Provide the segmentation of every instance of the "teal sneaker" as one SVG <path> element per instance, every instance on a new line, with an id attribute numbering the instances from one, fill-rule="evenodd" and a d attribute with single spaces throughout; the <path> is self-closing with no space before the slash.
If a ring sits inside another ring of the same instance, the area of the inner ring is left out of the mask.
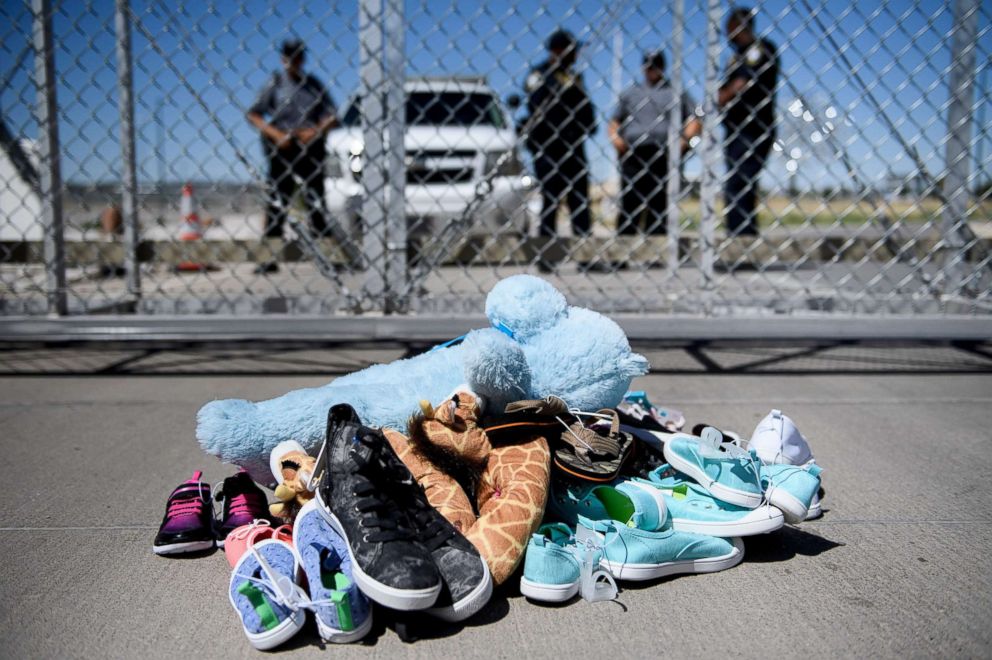
<path id="1" fill-rule="evenodd" d="M 582 484 L 556 480 L 552 484 L 548 504 L 552 516 L 570 526 L 576 525 L 580 516 L 595 520 L 614 520 L 630 526 L 649 531 L 661 530 L 666 522 L 666 504 L 662 493 L 656 489 L 625 488 L 623 481 L 618 486 Z"/>
<path id="2" fill-rule="evenodd" d="M 639 581 L 650 580 L 673 575 L 714 572 L 733 567 L 743 559 L 744 549 L 741 539 L 726 539 L 669 530 L 655 532 L 630 527 L 613 520 L 596 521 L 580 516 L 576 533 L 580 539 L 584 536 L 595 536 L 602 548 L 603 556 L 599 564 L 608 569 L 618 580 Z"/>
<path id="3" fill-rule="evenodd" d="M 542 525 L 529 541 L 525 556 L 523 573 L 520 584 L 520 593 L 529 599 L 546 602 L 564 602 L 575 596 L 580 589 L 582 559 L 587 546 L 577 544 L 571 528 L 561 522 Z M 589 549 L 593 553 L 591 560 L 594 566 L 598 566 L 603 554 L 597 549 Z"/>
<path id="4" fill-rule="evenodd" d="M 731 505 L 716 499 L 705 489 L 681 475 L 668 465 L 663 465 L 648 474 L 648 479 L 633 479 L 617 487 L 627 493 L 639 489 L 659 492 L 663 495 L 671 527 L 675 530 L 728 538 L 757 535 L 772 532 L 782 527 L 785 521 L 782 511 L 768 504 L 752 509 Z"/>
<path id="5" fill-rule="evenodd" d="M 675 435 L 665 443 L 663 451 L 665 458 L 673 468 L 693 479 L 714 497 L 724 502 L 737 506 L 752 509 L 761 505 L 764 499 L 758 467 L 760 463 L 748 452 L 735 445 L 721 442 L 722 433 L 709 427 L 703 431 L 703 438 L 680 433 Z"/>
<path id="6" fill-rule="evenodd" d="M 791 523 L 799 523 L 808 518 L 810 509 L 819 490 L 821 468 L 814 463 L 803 466 L 780 464 L 762 465 L 759 469 L 766 496 L 769 502 L 783 512 L 786 520 Z"/>

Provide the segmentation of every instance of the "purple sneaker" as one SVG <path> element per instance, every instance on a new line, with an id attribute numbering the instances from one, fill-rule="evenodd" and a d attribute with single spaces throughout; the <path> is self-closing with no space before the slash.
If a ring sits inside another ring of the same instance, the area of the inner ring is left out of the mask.
<path id="1" fill-rule="evenodd" d="M 217 533 L 217 546 L 223 547 L 224 541 L 229 533 L 238 527 L 251 524 L 256 520 L 270 520 L 266 495 L 254 482 L 246 471 L 242 470 L 235 475 L 225 479 L 216 496 L 216 500 L 223 501 L 222 515 Z"/>
<path id="2" fill-rule="evenodd" d="M 153 544 L 154 553 L 160 555 L 180 554 L 212 549 L 215 545 L 209 484 L 201 483 L 201 471 L 195 471 L 191 479 L 179 485 L 170 495 L 167 504 L 167 511 Z"/>

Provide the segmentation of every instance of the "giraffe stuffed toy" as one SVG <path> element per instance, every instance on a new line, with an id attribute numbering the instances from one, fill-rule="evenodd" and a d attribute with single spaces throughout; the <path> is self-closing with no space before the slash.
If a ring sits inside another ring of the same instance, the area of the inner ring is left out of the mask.
<path id="1" fill-rule="evenodd" d="M 539 526 L 544 513 L 549 484 L 550 452 L 546 438 L 533 432 L 526 432 L 511 442 L 498 442 L 494 447 L 479 421 L 483 404 L 477 394 L 465 390 L 457 392 L 435 409 L 426 401 L 421 402 L 421 413 L 411 418 L 406 434 L 387 428 L 384 432 L 394 450 L 425 490 L 429 502 L 475 546 L 489 567 L 495 584 L 502 584 L 516 569 L 531 535 Z"/>

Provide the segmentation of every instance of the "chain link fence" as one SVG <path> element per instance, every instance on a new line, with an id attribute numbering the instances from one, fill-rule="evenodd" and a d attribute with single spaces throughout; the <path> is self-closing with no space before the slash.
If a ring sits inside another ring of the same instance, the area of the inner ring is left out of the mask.
<path id="1" fill-rule="evenodd" d="M 359 0 L 349 3 L 180 3 L 29 0 L 3 3 L 0 44 L 0 306 L 5 316 L 133 314 L 137 319 L 179 314 L 290 315 L 364 313 L 477 314 L 490 287 L 501 277 L 528 271 L 550 279 L 572 302 L 608 312 L 745 318 L 842 315 L 987 316 L 992 309 L 992 183 L 989 73 L 992 66 L 992 9 L 979 1 L 839 3 L 810 0 L 767 1 L 745 13 L 716 0 L 461 3 L 450 0 Z M 296 38 L 306 46 L 305 57 L 282 56 L 281 45 Z"/>

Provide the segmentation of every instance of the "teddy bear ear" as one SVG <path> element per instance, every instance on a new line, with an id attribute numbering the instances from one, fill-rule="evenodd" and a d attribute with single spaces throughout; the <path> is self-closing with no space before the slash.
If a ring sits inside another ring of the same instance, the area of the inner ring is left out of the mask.
<path id="1" fill-rule="evenodd" d="M 529 337 L 555 325 L 567 312 L 568 307 L 564 296 L 549 283 L 539 278 L 528 275 L 516 275 L 504 279 L 497 283 L 486 297 L 486 314 L 492 326 L 518 341 L 524 341 Z"/>

